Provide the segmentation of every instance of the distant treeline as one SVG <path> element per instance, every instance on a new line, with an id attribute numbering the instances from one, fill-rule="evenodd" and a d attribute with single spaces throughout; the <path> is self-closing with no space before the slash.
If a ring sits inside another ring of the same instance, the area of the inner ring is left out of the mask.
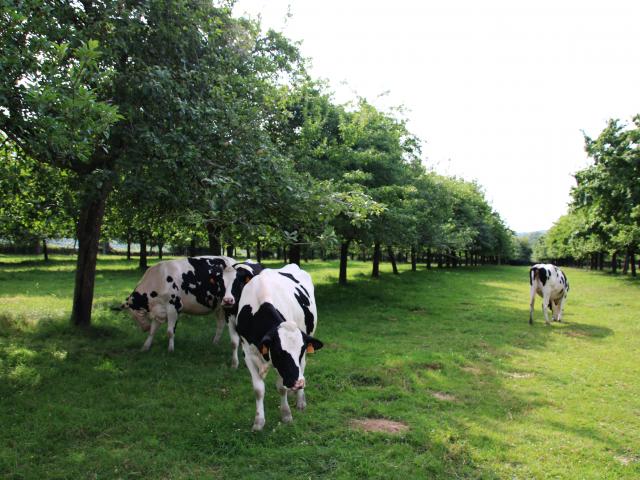
<path id="1" fill-rule="evenodd" d="M 640 245 L 640 116 L 636 116 L 631 124 L 625 124 L 612 119 L 596 139 L 586 138 L 586 150 L 593 160 L 593 164 L 575 174 L 577 186 L 572 190 L 572 200 L 569 213 L 561 217 L 554 225 L 534 246 L 533 257 L 537 260 L 552 261 L 558 264 L 585 266 L 601 270 L 608 266 L 614 273 L 621 269 L 624 274 L 636 275 L 636 254 Z"/>

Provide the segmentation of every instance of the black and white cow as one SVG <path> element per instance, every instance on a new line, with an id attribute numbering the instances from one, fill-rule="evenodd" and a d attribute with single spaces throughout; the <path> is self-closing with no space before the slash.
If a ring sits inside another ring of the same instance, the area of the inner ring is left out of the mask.
<path id="1" fill-rule="evenodd" d="M 246 364 L 251 374 L 256 400 L 256 413 L 253 430 L 261 430 L 265 422 L 263 401 L 265 392 L 264 379 L 271 365 L 277 370 L 278 376 L 276 386 L 281 396 L 281 413 L 283 422 L 292 422 L 292 415 L 287 400 L 288 389 L 297 393 L 297 408 L 303 410 L 306 406 L 304 390 L 305 384 L 304 372 L 307 352 L 312 352 L 323 347 L 323 343 L 312 337 L 317 325 L 317 313 L 314 294 L 314 289 L 310 276 L 293 263 L 278 270 L 266 269 L 247 284 L 243 291 L 238 307 L 238 314 L 230 323 L 230 331 L 235 329 L 241 338 Z"/>
<path id="2" fill-rule="evenodd" d="M 143 352 L 149 349 L 158 326 L 166 321 L 169 340 L 169 351 L 173 351 L 175 331 L 179 313 L 184 313 L 200 315 L 215 311 L 217 318 L 217 323 L 214 343 L 218 343 L 224 328 L 226 311 L 237 308 L 236 303 L 239 299 L 243 284 L 234 265 L 239 265 L 232 258 L 223 256 L 201 256 L 160 262 L 147 270 L 132 294 L 128 297 L 123 306 L 138 323 L 142 330 L 150 332 L 142 348 Z"/>
<path id="3" fill-rule="evenodd" d="M 530 293 L 530 316 L 529 323 L 533 324 L 533 313 L 536 293 L 542 297 L 542 308 L 545 319 L 545 323 L 549 325 L 549 321 L 547 308 L 552 309 L 552 320 L 561 322 L 564 306 L 569 289 L 569 284 L 566 275 L 556 266 L 552 264 L 536 264 L 531 267 L 529 274 L 531 288 Z"/>

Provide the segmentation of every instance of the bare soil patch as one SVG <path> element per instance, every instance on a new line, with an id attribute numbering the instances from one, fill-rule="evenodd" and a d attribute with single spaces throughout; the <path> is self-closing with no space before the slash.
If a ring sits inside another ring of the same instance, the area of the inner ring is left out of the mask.
<path id="1" fill-rule="evenodd" d="M 401 422 L 384 419 L 354 419 L 350 422 L 352 427 L 366 431 L 373 432 L 381 432 L 395 434 L 403 433 L 409 429 L 409 426 Z"/>
<path id="2" fill-rule="evenodd" d="M 418 368 L 422 368 L 435 371 L 442 370 L 443 366 L 443 365 L 437 362 L 431 362 L 427 363 L 421 363 L 417 365 Z"/>
<path id="3" fill-rule="evenodd" d="M 443 392 L 431 392 L 431 395 L 435 398 L 442 401 L 448 401 L 452 402 L 457 400 L 455 396 L 454 395 Z"/>
<path id="4" fill-rule="evenodd" d="M 461 368 L 463 371 L 474 374 L 474 375 L 478 375 L 482 374 L 482 370 L 479 368 L 472 366 L 465 366 Z"/>
<path id="5" fill-rule="evenodd" d="M 619 455 L 621 456 L 616 456 L 614 457 L 617 461 L 623 465 L 628 465 L 630 464 L 638 461 L 638 458 L 637 458 L 633 456 L 623 455 Z"/>
<path id="6" fill-rule="evenodd" d="M 534 377 L 534 373 L 530 372 L 505 372 L 505 376 L 515 379 L 525 379 Z"/>

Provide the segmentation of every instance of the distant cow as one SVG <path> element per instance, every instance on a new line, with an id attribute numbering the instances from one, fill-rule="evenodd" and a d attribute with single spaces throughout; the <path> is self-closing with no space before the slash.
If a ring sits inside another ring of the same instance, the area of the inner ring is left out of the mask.
<path id="1" fill-rule="evenodd" d="M 529 273 L 531 289 L 530 292 L 530 316 L 529 323 L 533 324 L 533 313 L 536 293 L 542 297 L 542 307 L 546 325 L 550 324 L 547 309 L 548 308 L 552 310 L 552 320 L 561 322 L 564 306 L 569 289 L 569 284 L 566 276 L 558 267 L 552 264 L 537 264 L 532 266 Z"/>
<path id="2" fill-rule="evenodd" d="M 169 340 L 169 351 L 173 351 L 175 331 L 179 313 L 202 315 L 215 310 L 217 318 L 217 323 L 214 343 L 218 343 L 224 328 L 226 310 L 235 308 L 243 286 L 242 278 L 238 278 L 238 270 L 233 266 L 238 264 L 232 258 L 223 256 L 202 256 L 161 262 L 148 269 L 134 291 L 123 304 L 123 308 L 128 309 L 132 317 L 136 320 L 143 331 L 148 331 L 149 335 L 142 348 L 143 352 L 149 349 L 158 326 L 166 321 Z"/>
<path id="3" fill-rule="evenodd" d="M 263 401 L 265 392 L 264 379 L 271 365 L 276 368 L 278 375 L 276 386 L 281 396 L 281 414 L 283 422 L 292 422 L 292 415 L 287 400 L 288 389 L 297 392 L 297 408 L 303 410 L 306 406 L 304 390 L 305 384 L 304 372 L 307 352 L 312 352 L 323 347 L 323 343 L 312 337 L 317 325 L 317 313 L 314 295 L 314 289 L 310 276 L 296 265 L 290 264 L 278 270 L 266 269 L 245 286 L 238 307 L 240 312 L 230 323 L 230 332 L 235 329 L 241 338 L 246 364 L 251 374 L 256 401 L 256 413 L 253 430 L 261 430 L 265 422 Z"/>

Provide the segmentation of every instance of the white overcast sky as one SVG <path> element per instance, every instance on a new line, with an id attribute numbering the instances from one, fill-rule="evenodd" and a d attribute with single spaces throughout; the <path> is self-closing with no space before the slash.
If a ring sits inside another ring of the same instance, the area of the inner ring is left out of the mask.
<path id="1" fill-rule="evenodd" d="M 410 130 L 424 141 L 423 150 L 426 165 L 441 173 L 478 181 L 485 189 L 487 198 L 512 229 L 522 232 L 546 229 L 566 211 L 574 172 L 588 164 L 581 130 L 595 137 L 612 117 L 628 121 L 640 111 L 640 0 L 538 0 L 534 1 L 500 0 L 381 1 L 377 0 L 239 0 L 234 12 L 262 18 L 262 25 L 284 32 L 292 40 L 301 41 L 301 53 L 312 60 L 312 76 L 328 80 L 340 104 L 362 95 L 381 108 L 405 105 Z"/>

